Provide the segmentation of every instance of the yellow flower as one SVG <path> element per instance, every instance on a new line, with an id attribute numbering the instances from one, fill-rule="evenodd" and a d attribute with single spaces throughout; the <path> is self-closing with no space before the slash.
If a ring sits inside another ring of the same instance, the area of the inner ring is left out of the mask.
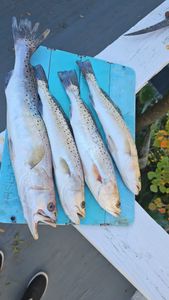
<path id="1" fill-rule="evenodd" d="M 161 198 L 159 197 L 157 197 L 154 201 L 155 204 L 161 204 L 162 202 L 161 203 Z"/>
<path id="2" fill-rule="evenodd" d="M 149 210 L 153 211 L 156 210 L 156 205 L 154 203 L 150 203 L 148 207 L 149 209 Z"/>

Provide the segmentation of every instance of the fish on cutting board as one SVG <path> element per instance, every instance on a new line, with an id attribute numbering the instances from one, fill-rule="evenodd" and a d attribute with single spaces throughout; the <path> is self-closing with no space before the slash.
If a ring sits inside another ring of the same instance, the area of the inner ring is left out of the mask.
<path id="1" fill-rule="evenodd" d="M 47 37 L 49 30 L 44 31 L 40 36 L 38 32 L 39 23 L 36 23 L 33 28 L 30 21 L 26 19 L 21 19 L 18 25 L 15 16 L 12 21 L 12 28 L 15 52 L 15 60 L 14 69 L 8 77 L 8 82 L 6 87 L 7 111 L 7 121 L 8 141 L 10 156 L 16 180 L 18 191 L 23 209 L 24 216 L 27 222 L 34 239 L 38 239 L 38 223 L 41 222 L 56 227 L 56 205 L 55 192 L 52 171 L 52 163 L 51 152 L 45 125 L 38 111 L 38 98 L 37 85 L 33 69 L 30 63 L 30 58 L 33 53 L 45 38 Z"/>
<path id="2" fill-rule="evenodd" d="M 137 195 L 141 189 L 141 185 L 140 172 L 136 147 L 132 137 L 126 125 L 122 115 L 119 109 L 106 93 L 99 87 L 92 65 L 89 60 L 83 61 L 85 62 L 77 61 L 78 65 L 87 82 L 91 95 L 91 101 L 94 108 L 96 112 L 103 127 L 106 137 L 109 150 L 115 162 L 123 180 L 126 185 L 130 191 Z"/>
<path id="3" fill-rule="evenodd" d="M 74 224 L 80 224 L 80 217 L 85 217 L 85 210 L 84 187 L 84 180 L 83 171 L 79 154 L 69 125 L 65 115 L 59 104 L 50 93 L 49 91 L 47 79 L 44 71 L 41 65 L 35 67 L 38 86 L 38 91 L 42 104 L 42 116 L 45 123 L 47 129 L 52 152 L 54 170 L 56 183 L 58 190 L 59 195 L 62 206 L 66 214 L 69 218 Z"/>
<path id="4" fill-rule="evenodd" d="M 86 182 L 89 188 L 97 201 L 102 208 L 114 216 L 118 217 L 121 212 L 119 194 L 113 164 L 110 156 L 106 148 L 98 131 L 95 123 L 89 111 L 81 99 L 80 94 L 77 76 L 75 71 L 64 71 L 58 73 L 58 74 L 68 96 L 69 96 L 71 104 L 71 118 L 70 120 L 74 135 L 77 146 L 79 151 L 82 162 Z"/>

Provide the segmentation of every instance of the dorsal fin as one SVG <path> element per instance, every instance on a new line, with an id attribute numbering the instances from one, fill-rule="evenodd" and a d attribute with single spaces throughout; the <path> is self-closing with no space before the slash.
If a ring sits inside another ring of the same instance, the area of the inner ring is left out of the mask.
<path id="1" fill-rule="evenodd" d="M 106 92 L 101 88 L 100 89 L 104 95 L 109 101 L 110 102 L 111 102 L 122 118 L 123 118 L 123 117 L 122 113 L 120 109 L 117 105 L 117 104 L 114 103 L 114 102 Z"/>
<path id="2" fill-rule="evenodd" d="M 6 88 L 8 84 L 13 73 L 13 70 L 12 70 L 8 72 L 5 77 L 5 88 Z"/>

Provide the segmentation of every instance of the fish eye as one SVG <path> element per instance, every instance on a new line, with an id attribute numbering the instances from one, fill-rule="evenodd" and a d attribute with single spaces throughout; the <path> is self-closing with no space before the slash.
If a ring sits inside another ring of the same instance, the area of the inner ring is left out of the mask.
<path id="1" fill-rule="evenodd" d="M 53 212 L 55 209 L 55 204 L 53 202 L 49 202 L 47 206 L 48 211 Z"/>
<path id="2" fill-rule="evenodd" d="M 82 201 L 81 203 L 81 207 L 84 208 L 85 208 L 85 201 Z"/>
<path id="3" fill-rule="evenodd" d="M 120 208 L 120 202 L 118 202 L 116 206 L 118 208 Z"/>

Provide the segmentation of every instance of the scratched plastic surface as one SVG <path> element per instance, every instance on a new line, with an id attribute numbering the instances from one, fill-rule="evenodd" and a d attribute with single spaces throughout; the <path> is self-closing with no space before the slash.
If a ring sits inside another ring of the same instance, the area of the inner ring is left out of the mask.
<path id="1" fill-rule="evenodd" d="M 56 73 L 59 71 L 75 69 L 79 78 L 81 94 L 82 98 L 89 108 L 94 118 L 105 143 L 106 143 L 104 133 L 100 123 L 90 103 L 88 87 L 75 62 L 80 59 L 82 60 L 89 59 L 92 63 L 99 85 L 107 92 L 120 109 L 130 131 L 134 138 L 135 128 L 135 74 L 132 69 L 116 64 L 111 64 L 104 61 L 89 57 L 84 57 L 58 50 L 52 50 L 45 47 L 40 47 L 32 57 L 32 65 L 40 64 L 43 66 L 49 81 L 49 87 L 50 91 L 57 99 L 60 103 L 69 118 L 70 102 Z M 134 203 L 135 197 L 126 187 L 122 181 L 117 169 L 116 170 L 117 179 L 121 202 L 121 213 L 119 217 L 114 217 L 105 211 L 99 206 L 87 187 L 85 187 L 86 211 L 86 217 L 81 220 L 81 224 L 99 224 L 126 225 L 132 223 L 134 219 Z M 10 160 L 7 139 L 7 135 L 5 144 L 0 175 L 0 222 L 9 223 L 13 222 L 20 223 L 25 223 L 25 221 L 20 201 L 18 194 L 14 175 Z M 57 224 L 69 224 L 70 221 L 63 210 L 57 194 L 57 207 L 58 213 Z"/>

